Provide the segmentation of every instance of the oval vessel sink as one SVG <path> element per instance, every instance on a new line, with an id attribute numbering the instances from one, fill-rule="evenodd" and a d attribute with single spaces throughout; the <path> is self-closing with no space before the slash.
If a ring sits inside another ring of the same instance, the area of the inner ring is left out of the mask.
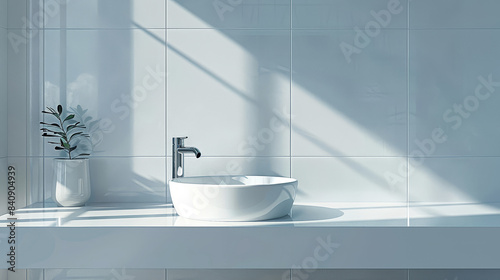
<path id="1" fill-rule="evenodd" d="M 289 213 L 294 201 L 298 184 L 298 180 L 291 178 L 263 176 L 206 176 L 202 177 L 186 177 L 173 179 L 169 183 L 172 201 L 177 212 L 182 217 L 199 220 L 218 221 L 253 221 L 273 219 L 285 216 Z"/>

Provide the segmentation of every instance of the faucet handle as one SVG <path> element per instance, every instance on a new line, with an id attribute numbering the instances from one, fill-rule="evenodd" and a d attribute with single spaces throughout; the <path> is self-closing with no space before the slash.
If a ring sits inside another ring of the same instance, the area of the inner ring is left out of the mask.
<path id="1" fill-rule="evenodd" d="M 182 136 L 184 137 L 173 137 L 172 140 L 172 144 L 175 146 L 183 146 L 184 144 L 184 140 L 188 138 L 187 136 Z"/>

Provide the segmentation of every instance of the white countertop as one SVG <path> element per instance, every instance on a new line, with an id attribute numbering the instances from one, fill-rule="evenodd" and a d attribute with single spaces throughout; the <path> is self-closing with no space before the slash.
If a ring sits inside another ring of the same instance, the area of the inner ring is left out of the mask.
<path id="1" fill-rule="evenodd" d="M 337 246 L 326 261 L 317 261 L 317 267 L 323 268 L 500 268 L 500 203 L 492 204 L 413 204 L 409 209 L 406 204 L 337 203 L 333 204 L 295 205 L 291 216 L 276 220 L 253 222 L 210 222 L 190 220 L 177 216 L 172 205 L 130 204 L 96 204 L 84 207 L 49 207 L 41 208 L 36 205 L 16 211 L 17 268 L 100 268 L 119 267 L 142 268 L 290 268 L 298 266 L 312 256 L 321 242 L 329 239 Z M 8 215 L 0 216 L 0 252 L 6 252 L 8 233 Z M 6 262 L 0 262 L 0 268 L 7 268 Z"/>
<path id="2" fill-rule="evenodd" d="M 407 213 L 406 204 L 400 204 L 338 203 L 333 207 L 327 204 L 303 205 L 294 205 L 291 215 L 274 220 L 251 222 L 217 222 L 201 221 L 186 219 L 177 215 L 175 210 L 171 204 L 111 204 L 94 204 L 83 207 L 49 207 L 41 208 L 36 205 L 29 208 L 24 208 L 16 211 L 16 216 L 18 220 L 18 227 L 158 227 L 214 227 L 289 226 L 293 227 L 302 226 L 407 226 Z M 0 216 L 0 223 L 7 223 L 7 215 Z"/>
<path id="3" fill-rule="evenodd" d="M 164 227 L 224 227 L 279 226 L 306 227 L 315 226 L 338 227 L 344 226 L 355 227 L 402 227 L 409 226 L 454 227 L 500 227 L 500 203 L 483 204 L 475 203 L 440 203 L 412 204 L 409 209 L 406 204 L 388 203 L 319 203 L 307 205 L 303 204 L 294 205 L 291 215 L 275 220 L 252 222 L 213 222 L 192 220 L 183 218 L 177 215 L 171 204 L 109 203 L 105 204 L 94 204 L 83 207 L 61 207 L 51 206 L 43 208 L 34 205 L 30 207 L 17 210 L 18 227 Z M 0 216 L 0 224 L 7 223 L 7 215 Z"/>

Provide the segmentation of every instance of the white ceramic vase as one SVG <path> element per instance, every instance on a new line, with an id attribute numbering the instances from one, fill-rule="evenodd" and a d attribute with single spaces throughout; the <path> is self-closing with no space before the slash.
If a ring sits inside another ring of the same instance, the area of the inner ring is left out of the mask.
<path id="1" fill-rule="evenodd" d="M 54 159 L 54 180 L 52 193 L 54 201 L 60 206 L 82 206 L 87 202 L 90 197 L 91 192 L 90 183 L 89 159 Z"/>

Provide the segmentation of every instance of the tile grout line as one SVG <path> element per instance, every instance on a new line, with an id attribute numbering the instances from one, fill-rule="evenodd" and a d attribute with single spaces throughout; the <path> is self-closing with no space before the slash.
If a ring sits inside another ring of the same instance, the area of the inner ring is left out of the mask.
<path id="1" fill-rule="evenodd" d="M 42 91 L 41 89 L 42 94 L 42 98 L 41 103 L 42 101 L 43 107 L 41 108 L 45 108 L 46 105 L 45 100 L 45 93 L 46 95 L 44 83 L 46 78 L 45 74 L 45 59 L 46 55 L 45 50 L 45 34 L 43 31 L 42 42 L 42 65 L 43 65 L 41 70 L 42 72 Z M 46 179 L 45 169 L 46 161 L 45 162 L 46 149 L 44 144 L 42 144 L 42 189 L 42 199 L 43 207 L 45 207 L 45 203 L 46 199 L 45 197 L 46 191 L 45 192 L 46 187 L 45 183 Z M 45 116 L 42 115 L 42 121 L 45 121 Z M 44 271 L 44 278 L 45 276 L 45 269 Z"/>
<path id="2" fill-rule="evenodd" d="M 168 167 L 168 150 L 169 144 L 168 146 L 169 141 L 168 136 L 168 85 L 169 81 L 168 74 L 168 1 L 165 1 L 165 59 L 165 71 L 166 75 L 165 80 L 165 134 L 165 144 L 164 142 L 165 148 L 165 203 L 169 203 L 169 199 L 168 172 L 169 172 Z M 166 276 L 166 271 L 165 274 Z"/>
<path id="3" fill-rule="evenodd" d="M 293 132 L 292 123 L 292 114 L 293 82 L 293 0 L 290 0 L 290 76 L 289 107 L 290 112 L 289 129 L 289 169 L 290 179 L 292 176 L 292 130 Z"/>
<path id="4" fill-rule="evenodd" d="M 31 141 L 31 136 L 29 126 L 30 128 L 30 105 L 32 100 L 30 92 L 31 86 L 31 76 L 32 72 L 30 67 L 31 63 L 30 62 L 32 58 L 32 47 L 33 41 L 30 39 L 28 42 L 26 49 L 26 60 L 25 64 L 26 68 L 25 72 L 26 76 L 26 83 L 25 88 L 26 94 L 25 115 L 27 122 L 25 129 L 26 137 L 25 150 L 24 167 L 26 171 L 25 180 L 25 192 L 24 197 L 26 205 L 30 204 L 28 201 L 29 194 L 28 187 L 28 176 L 31 177 L 32 170 L 30 167 L 28 170 L 28 155 L 30 150 L 29 148 Z M 26 9 L 25 11 L 26 15 L 30 15 L 31 1 L 26 3 Z M 26 26 L 26 34 L 30 32 Z"/>
<path id="5" fill-rule="evenodd" d="M 407 32 L 406 53 L 407 57 L 406 59 L 407 63 L 406 68 L 407 74 L 406 72 L 407 86 L 407 126 L 407 177 L 406 181 L 407 185 L 407 226 L 410 227 L 410 131 L 411 133 L 410 124 L 410 111 L 411 107 L 410 104 L 411 100 L 410 95 L 410 4 L 411 0 L 407 0 Z"/>

